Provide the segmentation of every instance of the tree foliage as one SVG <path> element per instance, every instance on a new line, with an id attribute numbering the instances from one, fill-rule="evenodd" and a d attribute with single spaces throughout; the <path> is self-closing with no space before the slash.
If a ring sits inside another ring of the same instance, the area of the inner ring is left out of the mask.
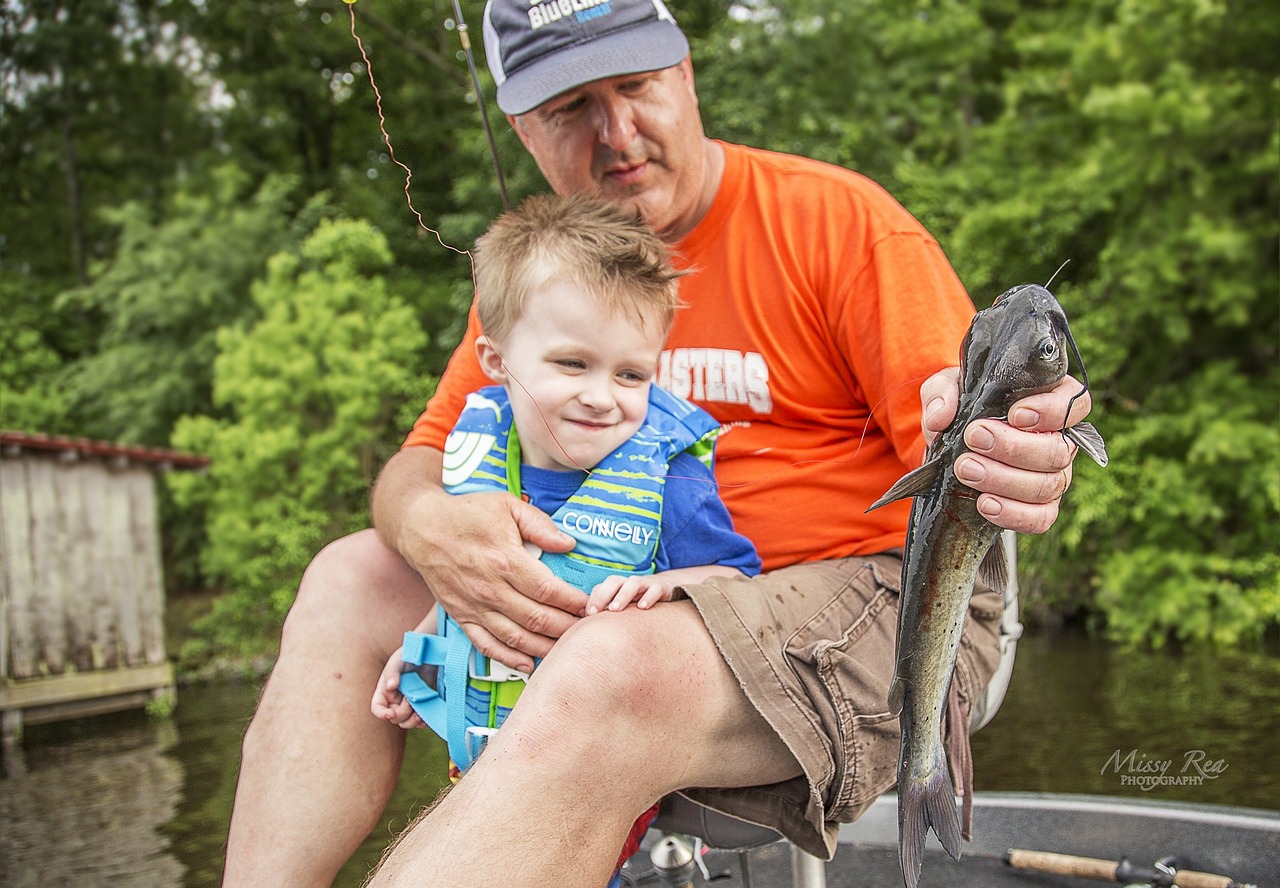
<path id="1" fill-rule="evenodd" d="M 460 334 L 471 293 L 467 257 L 440 244 L 465 249 L 502 207 L 474 92 L 461 52 L 451 0 L 296 0 L 292 3 L 129 0 L 22 0 L 0 21 L 0 312 L 0 425 L 215 450 L 210 476 L 185 482 L 184 502 L 208 507 L 207 570 L 231 590 L 220 625 L 274 625 L 313 549 L 363 520 L 363 487 L 404 430 Z M 1273 538 L 1280 512 L 1280 279 L 1280 146 L 1273 47 L 1280 36 L 1280 10 L 1224 0 L 1074 0 L 1064 3 L 969 0 L 678 0 L 670 5 L 690 34 L 702 113 L 710 136 L 808 155 L 862 171 L 887 187 L 936 234 L 979 306 L 1016 282 L 1045 281 L 1068 259 L 1054 283 L 1089 369 L 1096 419 L 1114 455 L 1108 470 L 1079 464 L 1061 519 L 1050 535 L 1022 542 L 1023 586 L 1036 609 L 1078 616 L 1127 642 L 1193 638 L 1234 645 L 1280 624 L 1280 554 Z M 500 115 L 489 113 L 512 201 L 546 186 Z M 477 38 L 482 3 L 462 5 Z M 480 58 L 482 89 L 491 106 L 494 87 Z M 353 10 L 364 55 L 350 33 Z"/>
<path id="2" fill-rule="evenodd" d="M 1060 596 L 1067 581 L 1078 595 L 1091 588 L 1110 634 L 1125 640 L 1210 639 L 1227 645 L 1257 636 L 1280 618 L 1280 559 L 1273 531 L 1280 516 L 1280 433 L 1276 424 L 1280 390 L 1276 206 L 1280 204 L 1275 75 L 1264 49 L 1280 36 L 1280 16 L 1245 14 L 1227 4 L 1129 2 L 1086 6 L 1078 32 L 1045 32 L 1034 19 L 1011 26 L 1007 38 L 1020 63 L 1005 84 L 1003 114 L 975 136 L 972 151 L 946 175 L 955 196 L 972 209 L 957 215 L 949 246 L 974 293 L 993 295 L 1016 281 L 1049 274 L 1060 261 L 1072 260 L 1059 291 L 1088 364 L 1100 419 L 1116 457 L 1108 472 L 1082 470 L 1057 533 L 1030 573 L 1031 582 Z M 1010 255 L 1041 262 L 1012 280 L 1005 276 Z"/>
<path id="3" fill-rule="evenodd" d="M 176 474 L 169 479 L 180 505 L 202 507 L 208 516 L 208 541 L 203 553 L 205 574 L 232 591 L 221 601 L 213 638 L 220 644 L 236 643 L 265 625 L 279 627 L 307 562 L 324 543 L 367 525 L 366 493 L 378 468 L 398 443 L 404 405 L 420 403 L 426 393 L 417 358 L 426 342 L 409 304 L 389 287 L 383 274 L 393 261 L 385 239 L 363 221 L 326 221 L 297 249 L 272 256 L 265 278 L 251 287 L 258 317 L 250 323 L 220 328 L 217 335 L 218 355 L 214 363 L 214 403 L 228 417 L 190 416 L 177 421 L 172 443 L 213 457 L 208 475 Z"/>
<path id="4" fill-rule="evenodd" d="M 82 0 L 22 0 L 6 4 L 0 14 L 0 89 L 3 136 L 0 140 L 0 192 L 5 195 L 6 212 L 0 216 L 0 260 L 10 273 L 38 286 L 86 280 L 92 262 L 111 256 L 111 226 L 97 217 L 97 210 L 143 195 L 158 200 L 173 183 L 185 159 L 194 155 L 207 132 L 195 101 L 195 87 L 183 72 L 156 0 Z"/>
<path id="5" fill-rule="evenodd" d="M 186 413 L 211 412 L 211 381 L 218 328 L 246 321 L 257 310 L 248 296 L 250 285 L 273 252 L 297 243 L 315 221 L 316 208 L 295 217 L 296 182 L 289 177 L 268 177 L 256 191 L 250 191 L 247 177 L 233 167 L 222 167 L 194 194 L 179 192 L 164 208 L 158 222 L 141 202 L 130 202 L 103 215 L 120 228 L 115 258 L 103 264 L 90 284 L 64 292 L 54 308 L 100 318 L 96 347 L 67 365 L 66 389 L 72 399 L 67 411 L 78 418 L 81 435 L 120 438 L 154 446 L 166 446 L 175 421 Z"/>
<path id="6" fill-rule="evenodd" d="M 94 348 L 99 317 L 52 307 L 59 291 L 88 282 L 97 263 L 110 260 L 115 248 L 114 226 L 101 212 L 130 200 L 158 204 L 175 184 L 186 159 L 199 151 L 207 133 L 195 102 L 195 90 L 166 46 L 172 46 L 154 0 L 83 0 L 21 0 L 0 5 L 0 289 L 0 314 L 7 329 L 0 333 L 0 423 L 53 432 L 84 434 L 65 404 L 62 364 Z"/>

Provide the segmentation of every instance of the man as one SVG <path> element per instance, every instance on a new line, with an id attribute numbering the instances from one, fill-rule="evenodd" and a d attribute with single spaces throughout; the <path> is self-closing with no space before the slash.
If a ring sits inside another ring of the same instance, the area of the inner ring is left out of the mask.
<path id="1" fill-rule="evenodd" d="M 864 514 L 865 507 L 923 456 L 921 426 L 936 435 L 956 412 L 955 354 L 972 307 L 935 241 L 879 187 L 847 171 L 707 140 L 702 130 L 687 43 L 661 0 L 618 0 L 579 8 L 492 0 L 485 12 L 486 53 L 504 112 L 555 192 L 589 191 L 638 211 L 693 271 L 680 283 L 684 302 L 659 370 L 662 384 L 698 402 L 724 424 L 716 474 L 737 528 L 755 541 L 767 568 L 761 578 L 688 586 L 685 601 L 582 618 L 586 598 L 524 553 L 523 540 L 554 553 L 571 545 L 541 512 L 504 495 L 451 497 L 440 487 L 443 438 L 465 393 L 484 381 L 470 354 L 475 320 L 428 410 L 379 478 L 372 503 L 376 528 L 326 547 L 309 568 L 285 626 L 281 654 L 247 736 L 228 851 L 227 884 L 325 884 L 373 826 L 396 781 L 403 742 L 399 730 L 367 715 L 368 688 L 399 641 L 440 600 L 482 652 L 525 672 L 544 657 L 512 715 L 462 782 L 405 835 L 375 880 L 378 885 L 603 885 L 634 817 L 665 794 L 683 789 L 721 809 L 773 826 L 813 853 L 830 853 L 838 821 L 852 819 L 893 782 L 898 723 L 886 710 L 906 503 Z M 971 423 L 957 473 L 978 491 L 978 509 L 999 525 L 1027 533 L 1047 530 L 1070 478 L 1073 448 L 1058 434 L 1077 384 L 1067 379 L 1057 391 L 1020 401 L 1006 422 Z M 964 706 L 994 670 L 996 600 L 988 590 L 975 595 L 954 684 Z M 1081 420 L 1090 405 L 1081 397 L 1070 420 Z"/>

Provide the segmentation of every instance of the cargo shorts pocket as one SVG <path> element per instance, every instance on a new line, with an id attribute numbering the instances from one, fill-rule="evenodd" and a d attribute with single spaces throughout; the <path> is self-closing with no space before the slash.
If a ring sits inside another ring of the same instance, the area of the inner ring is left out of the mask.
<path id="1" fill-rule="evenodd" d="M 813 771 L 806 762 L 800 762 L 823 796 L 825 806 L 824 819 L 829 822 L 854 820 L 872 801 L 895 784 L 899 746 L 898 718 L 888 711 L 887 700 L 895 659 L 898 594 L 901 560 L 891 555 L 846 561 L 854 568 L 826 605 L 819 610 L 792 636 L 787 646 L 788 659 L 801 682 L 806 685 L 830 755 L 827 768 Z M 825 786 L 815 779 L 823 771 L 830 776 Z"/>

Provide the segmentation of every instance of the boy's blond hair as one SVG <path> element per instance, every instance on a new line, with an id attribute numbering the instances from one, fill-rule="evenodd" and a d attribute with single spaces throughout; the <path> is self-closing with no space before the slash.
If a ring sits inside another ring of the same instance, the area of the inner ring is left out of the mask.
<path id="1" fill-rule="evenodd" d="M 569 281 L 601 300 L 606 312 L 621 312 L 646 325 L 657 322 L 664 333 L 669 329 L 678 305 L 677 278 L 683 274 L 672 267 L 667 246 L 638 216 L 610 203 L 582 195 L 564 196 L 551 194 L 529 197 L 519 207 L 500 216 L 477 242 L 474 254 L 478 314 L 484 334 L 502 342 L 522 313 L 528 294 L 556 279 Z"/>

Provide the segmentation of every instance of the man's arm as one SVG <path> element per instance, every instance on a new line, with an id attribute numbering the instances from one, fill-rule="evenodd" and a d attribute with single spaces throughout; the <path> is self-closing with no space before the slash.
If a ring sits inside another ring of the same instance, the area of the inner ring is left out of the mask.
<path id="1" fill-rule="evenodd" d="M 586 595 L 558 578 L 524 549 L 524 539 L 545 551 L 564 552 L 572 548 L 573 539 L 557 530 L 546 514 L 510 495 L 498 493 L 451 496 L 440 483 L 443 454 L 432 447 L 414 446 L 401 449 L 384 466 L 373 491 L 371 509 L 376 530 L 384 542 L 399 553 L 423 577 L 433 595 L 466 632 L 480 652 L 518 670 L 532 671 L 535 657 L 546 656 L 552 645 L 585 611 Z"/>
<path id="2" fill-rule="evenodd" d="M 1011 407 L 1008 422 L 992 419 L 974 420 L 965 430 L 965 441 L 972 452 L 956 460 L 956 478 L 981 493 L 976 503 L 981 514 L 997 526 L 1024 533 L 1043 533 L 1049 529 L 1057 518 L 1060 499 L 1070 484 L 1072 467 L 1077 447 L 1058 432 L 1085 419 L 1092 405 L 1087 392 L 1071 403 L 1073 397 L 1081 391 L 1081 382 L 1067 376 L 1053 391 L 1022 399 Z M 929 442 L 949 426 L 958 408 L 959 368 L 949 368 L 929 378 L 920 389 L 923 412 L 922 427 Z"/>

